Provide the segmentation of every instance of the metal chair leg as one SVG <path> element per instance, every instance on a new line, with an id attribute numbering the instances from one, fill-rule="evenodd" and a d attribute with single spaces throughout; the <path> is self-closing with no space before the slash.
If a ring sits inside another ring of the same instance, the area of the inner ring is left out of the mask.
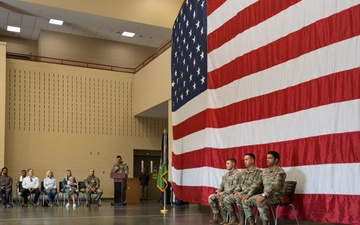
<path id="1" fill-rule="evenodd" d="M 298 225 L 299 225 L 299 222 L 297 217 L 296 210 L 293 204 L 290 204 L 290 205 L 293 209 L 294 214 L 297 224 Z"/>

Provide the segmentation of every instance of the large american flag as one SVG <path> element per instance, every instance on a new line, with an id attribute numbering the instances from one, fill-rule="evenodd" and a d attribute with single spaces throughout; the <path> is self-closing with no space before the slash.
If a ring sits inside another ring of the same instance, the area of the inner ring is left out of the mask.
<path id="1" fill-rule="evenodd" d="M 225 162 L 228 157 L 238 158 L 238 167 L 243 168 L 243 154 L 250 152 L 255 153 L 257 165 L 262 168 L 266 167 L 265 157 L 268 150 L 276 150 L 281 154 L 280 164 L 287 172 L 287 180 L 294 180 L 298 182 L 294 203 L 300 219 L 324 222 L 334 222 L 350 224 L 360 224 L 360 36 L 360 0 L 186 0 L 183 5 L 173 26 L 172 61 L 172 117 L 173 135 L 172 158 L 172 180 L 176 197 L 184 201 L 207 204 L 207 198 L 218 186 L 225 171 Z M 292 213 L 283 212 L 283 217 L 293 218 Z"/>

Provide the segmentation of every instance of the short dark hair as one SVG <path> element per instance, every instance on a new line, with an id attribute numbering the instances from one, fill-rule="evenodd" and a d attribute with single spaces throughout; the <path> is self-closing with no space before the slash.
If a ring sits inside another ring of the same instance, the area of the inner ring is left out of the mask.
<path id="1" fill-rule="evenodd" d="M 118 154 L 116 158 L 121 158 L 121 159 L 123 158 L 119 155 Z"/>
<path id="2" fill-rule="evenodd" d="M 236 165 L 236 163 L 237 163 L 235 158 L 229 158 L 225 161 L 230 161 Z"/>
<path id="3" fill-rule="evenodd" d="M 250 156 L 254 161 L 255 159 L 255 155 L 252 153 L 246 153 L 245 156 Z"/>
<path id="4" fill-rule="evenodd" d="M 7 167 L 3 167 L 1 171 L 5 170 L 4 169 L 8 170 L 8 168 Z"/>
<path id="5" fill-rule="evenodd" d="M 275 158 L 273 159 L 278 159 L 277 163 L 278 162 L 280 161 L 280 156 L 278 152 L 274 151 L 268 151 L 267 155 L 268 154 L 270 154 Z"/>

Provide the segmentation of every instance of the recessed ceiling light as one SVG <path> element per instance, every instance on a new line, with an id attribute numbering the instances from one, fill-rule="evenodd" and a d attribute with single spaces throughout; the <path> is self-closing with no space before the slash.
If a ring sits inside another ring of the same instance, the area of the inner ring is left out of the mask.
<path id="1" fill-rule="evenodd" d="M 11 26 L 7 26 L 7 31 L 14 32 L 15 32 L 19 33 L 21 29 L 20 27 Z"/>
<path id="2" fill-rule="evenodd" d="M 135 33 L 129 32 L 124 31 L 122 34 L 122 36 L 130 37 L 134 37 L 135 35 Z"/>
<path id="3" fill-rule="evenodd" d="M 50 19 L 49 23 L 51 24 L 58 25 L 63 25 L 63 21 L 54 19 Z"/>

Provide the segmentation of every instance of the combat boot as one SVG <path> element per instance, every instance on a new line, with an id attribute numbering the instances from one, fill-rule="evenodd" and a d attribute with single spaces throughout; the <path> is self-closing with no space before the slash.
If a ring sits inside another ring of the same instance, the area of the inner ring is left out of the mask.
<path id="1" fill-rule="evenodd" d="M 235 214 L 233 216 L 232 214 L 230 221 L 224 225 L 234 225 L 238 223 L 238 220 Z"/>
<path id="2" fill-rule="evenodd" d="M 247 219 L 249 223 L 249 225 L 255 225 L 255 222 L 253 217 L 251 217 L 247 218 Z"/>
<path id="3" fill-rule="evenodd" d="M 210 220 L 209 223 L 214 224 L 218 224 L 223 221 L 222 217 L 221 217 L 220 213 L 215 214 L 213 215 L 213 219 Z"/>

